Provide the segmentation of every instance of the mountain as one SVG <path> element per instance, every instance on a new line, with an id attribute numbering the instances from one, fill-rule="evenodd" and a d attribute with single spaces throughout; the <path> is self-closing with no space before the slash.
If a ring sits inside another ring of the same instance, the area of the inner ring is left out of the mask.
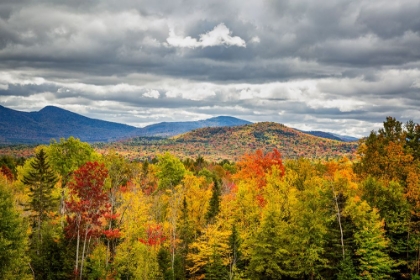
<path id="1" fill-rule="evenodd" d="M 335 134 L 331 134 L 341 139 L 342 141 L 347 142 L 355 142 L 360 140 L 361 139 L 354 137 L 345 135 Z"/>
<path id="2" fill-rule="evenodd" d="M 58 139 L 62 137 L 66 138 L 73 136 L 87 142 L 113 141 L 133 134 L 138 129 L 132 126 L 111 122 L 88 118 L 72 112 L 53 106 L 48 106 L 37 112 L 23 112 L 14 110 L 0 106 L 0 143 L 47 143 L 53 138 Z"/>
<path id="3" fill-rule="evenodd" d="M 137 131 L 136 135 L 139 136 L 169 137 L 174 136 L 191 131 L 197 129 L 207 127 L 227 127 L 238 126 L 242 125 L 251 124 L 251 122 L 244 120 L 228 116 L 221 116 L 217 117 L 211 118 L 204 120 L 195 121 L 177 122 L 164 122 L 147 126 Z"/>
<path id="4" fill-rule="evenodd" d="M 0 105 L 0 143 L 12 144 L 17 143 L 48 143 L 52 139 L 66 138 L 73 136 L 87 142 L 105 142 L 116 141 L 136 136 L 147 137 L 171 137 L 202 128 L 223 127 L 233 127 L 247 125 L 253 124 L 248 121 L 228 116 L 221 116 L 197 121 L 175 122 L 164 122 L 151 125 L 142 128 L 138 128 L 131 126 L 112 122 L 89 118 L 54 106 L 48 106 L 37 112 L 23 112 L 10 109 Z M 357 140 L 356 138 L 318 131 L 301 132 L 320 137 L 341 141 L 353 141 Z"/>
<path id="5" fill-rule="evenodd" d="M 351 158 L 357 147 L 357 143 L 350 143 L 313 136 L 281 124 L 269 122 L 263 122 L 241 126 L 227 127 L 208 127 L 195 130 L 167 139 L 156 139 L 152 140 L 147 138 L 137 137 L 115 143 L 111 143 L 100 147 L 104 149 L 112 148 L 134 160 L 140 160 L 152 158 L 158 154 L 168 151 L 182 158 L 196 158 L 200 155 L 209 160 L 219 161 L 223 159 L 238 160 L 243 154 L 254 152 L 259 148 L 266 152 L 271 151 L 275 148 L 281 152 L 284 158 L 296 158 L 300 157 L 315 158 L 321 158 L 336 157 L 345 155 Z"/>
<path id="6" fill-rule="evenodd" d="M 53 138 L 58 139 L 72 136 L 87 142 L 107 142 L 119 140 L 135 136 L 152 136 L 169 137 L 190 131 L 194 129 L 205 127 L 228 126 L 233 126 L 249 124 L 250 122 L 232 117 L 223 116 L 212 118 L 206 120 L 183 122 L 168 122 L 160 123 L 141 128 L 137 128 L 132 126 L 90 118 L 53 106 L 48 106 L 37 112 L 23 112 L 10 109 L 0 105 L 0 143 L 12 144 L 15 143 L 48 143 Z"/>
<path id="7" fill-rule="evenodd" d="M 301 131 L 304 133 L 311 135 L 328 139 L 340 141 L 344 141 L 342 139 L 335 135 L 327 132 L 319 131 Z"/>

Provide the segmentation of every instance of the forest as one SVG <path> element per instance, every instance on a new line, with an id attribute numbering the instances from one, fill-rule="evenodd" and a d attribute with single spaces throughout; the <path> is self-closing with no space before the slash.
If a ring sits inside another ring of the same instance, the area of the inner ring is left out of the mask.
<path id="1" fill-rule="evenodd" d="M 36 147 L 29 159 L 17 158 L 13 154 L 0 156 L 0 279 L 263 279 L 420 279 L 420 125 L 410 121 L 405 124 L 389 116 L 381 128 L 360 141 L 355 157 L 317 158 L 284 158 L 275 147 L 270 151 L 257 150 L 245 154 L 237 161 L 224 160 L 213 162 L 198 154 L 191 158 L 176 156 L 163 150 L 151 160 L 131 161 L 113 149 L 97 151 L 90 145 L 72 137 Z"/>

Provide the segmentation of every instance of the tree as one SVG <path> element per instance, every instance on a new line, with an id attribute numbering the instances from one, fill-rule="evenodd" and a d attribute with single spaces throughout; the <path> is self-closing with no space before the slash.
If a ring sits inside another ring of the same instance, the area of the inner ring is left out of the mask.
<path id="1" fill-rule="evenodd" d="M 387 236 L 391 241 L 391 255 L 399 264 L 400 275 L 406 275 L 410 269 L 417 274 L 420 270 L 420 260 L 418 252 L 420 252 L 420 243 L 416 240 L 420 240 L 420 181 L 419 146 L 420 126 L 409 120 L 404 128 L 402 123 L 391 117 L 387 117 L 382 129 L 377 132 L 372 131 L 368 138 L 363 140 L 358 150 L 360 161 L 354 165 L 354 169 L 364 183 L 364 197 L 373 207 L 377 207 L 381 216 L 385 219 L 385 227 Z"/>
<path id="2" fill-rule="evenodd" d="M 158 169 L 157 176 L 159 180 L 158 185 L 159 189 L 173 188 L 181 182 L 184 177 L 186 170 L 182 162 L 177 158 L 168 153 L 164 153 L 166 154 L 158 156 L 159 160 L 157 165 Z"/>
<path id="3" fill-rule="evenodd" d="M 186 259 L 189 252 L 190 245 L 193 240 L 194 236 L 194 231 L 193 224 L 189 216 L 189 210 L 187 200 L 185 196 L 184 196 L 181 210 L 181 214 L 178 223 L 178 230 L 180 242 L 179 247 L 179 253 L 181 265 L 182 273 L 184 277 L 189 278 L 185 276 L 188 274 L 187 267 L 187 261 Z"/>
<path id="4" fill-rule="evenodd" d="M 48 218 L 50 211 L 53 211 L 56 205 L 56 200 L 52 194 L 54 187 L 58 180 L 55 174 L 51 169 L 43 148 L 40 151 L 36 153 L 34 160 L 30 163 L 31 169 L 27 175 L 23 178 L 22 182 L 30 187 L 29 190 L 29 209 L 36 213 L 33 216 L 33 229 L 35 232 L 35 240 L 37 254 L 39 255 L 39 248 L 42 244 L 42 228 L 43 224 Z"/>
<path id="5" fill-rule="evenodd" d="M 413 155 L 414 160 L 420 160 L 420 124 L 416 124 L 411 120 L 407 122 L 405 126 L 406 130 L 406 150 Z"/>
<path id="6" fill-rule="evenodd" d="M 209 203 L 209 208 L 207 213 L 206 214 L 206 219 L 208 223 L 209 223 L 213 222 L 218 213 L 219 213 L 220 209 L 221 192 L 220 183 L 217 179 L 213 179 L 213 183 L 212 196 Z"/>
<path id="7" fill-rule="evenodd" d="M 284 277 L 292 277 L 302 273 L 302 269 L 297 262 L 299 257 L 298 253 L 303 249 L 294 238 L 294 219 L 297 215 L 297 189 L 291 184 L 295 179 L 293 174 L 286 173 L 284 177 L 281 169 L 276 166 L 272 166 L 272 170 L 266 178 L 267 184 L 264 197 L 267 201 L 266 206 L 262 209 L 261 220 L 256 233 L 247 238 L 243 243 L 245 250 L 248 246 L 249 261 L 249 265 L 248 269 L 253 279 L 281 279 Z"/>
<path id="8" fill-rule="evenodd" d="M 82 142 L 80 140 L 70 136 L 68 139 L 61 138 L 57 143 L 54 139 L 46 149 L 49 159 L 52 168 L 60 175 L 61 183 L 60 215 L 64 218 L 65 210 L 65 189 L 74 171 L 87 162 L 95 160 L 96 156 L 93 148 L 88 143 Z"/>
<path id="9" fill-rule="evenodd" d="M 161 241 L 163 236 L 157 236 L 162 233 L 157 223 L 150 224 L 155 221 L 150 221 L 150 215 L 151 209 L 149 200 L 151 196 L 143 194 L 139 185 L 130 183 L 127 188 L 122 194 L 122 204 L 119 208 L 118 213 L 120 213 L 121 227 L 121 238 L 120 243 L 116 249 L 116 253 L 113 265 L 115 267 L 117 276 L 121 279 L 159 279 L 159 269 L 157 255 L 156 251 L 160 248 L 156 243 Z M 157 245 L 148 245 L 153 243 Z"/>
<path id="10" fill-rule="evenodd" d="M 70 199 L 65 203 L 68 210 L 67 220 L 68 226 L 65 228 L 68 238 L 76 238 L 76 249 L 75 272 L 82 280 L 83 276 L 83 268 L 86 254 L 89 247 L 89 242 L 92 237 L 97 237 L 102 233 L 101 226 L 101 218 L 103 218 L 104 214 L 109 212 L 109 205 L 107 205 L 107 195 L 103 188 L 108 172 L 104 165 L 96 162 L 88 162 L 74 172 L 73 179 L 69 184 L 70 195 Z M 80 242 L 81 238 L 83 242 L 82 253 L 80 254 Z M 79 254 L 82 257 L 79 262 Z"/>
<path id="11" fill-rule="evenodd" d="M 10 168 L 6 165 L 2 165 L 0 169 L 0 174 L 3 174 L 9 181 L 13 181 L 14 179 L 14 175 Z"/>
<path id="12" fill-rule="evenodd" d="M 241 254 L 242 256 L 240 249 L 241 241 L 235 224 L 233 224 L 232 227 L 231 234 L 228 241 L 229 247 L 229 270 L 228 274 L 229 276 L 229 280 L 234 280 L 237 273 L 238 268 L 242 268 L 241 261 Z"/>
<path id="13" fill-rule="evenodd" d="M 274 279 L 281 279 L 286 276 L 291 276 L 294 274 L 298 274 L 298 272 L 293 273 L 295 268 L 291 262 L 292 252 L 289 251 L 288 244 L 290 244 L 289 225 L 278 211 L 272 210 L 265 213 L 261 226 L 254 240 L 250 258 L 249 271 L 253 279 L 265 279 L 269 280 Z"/>
<path id="14" fill-rule="evenodd" d="M 395 264 L 387 253 L 388 249 L 388 241 L 385 236 L 383 221 L 380 218 L 377 210 L 371 208 L 366 201 L 360 200 L 360 198 L 356 196 L 350 200 L 345 209 L 346 213 L 350 216 L 353 222 L 356 227 L 356 231 L 354 235 L 356 249 L 354 253 L 356 270 L 360 279 L 391 279 L 391 275 Z"/>
<path id="15" fill-rule="evenodd" d="M 29 260 L 26 254 L 27 245 L 26 226 L 20 214 L 15 208 L 11 192 L 8 188 L 6 178 L 0 174 L 0 279 L 30 279 L 28 272 L 29 268 Z"/>
<path id="16" fill-rule="evenodd" d="M 275 148 L 271 153 L 263 154 L 262 150 L 258 150 L 253 154 L 247 154 L 239 161 L 237 165 L 239 170 L 234 177 L 239 179 L 246 180 L 255 180 L 257 184 L 258 188 L 262 188 L 266 185 L 266 181 L 265 174 L 271 172 L 271 166 L 277 166 L 280 171 L 282 176 L 284 175 L 284 167 L 282 161 L 280 152 Z"/>
<path id="17" fill-rule="evenodd" d="M 198 279 L 224 279 L 228 278 L 229 246 L 229 230 L 224 229 L 224 224 L 218 222 L 218 223 L 208 225 L 206 229 L 204 229 L 203 233 L 196 241 L 191 244 L 191 250 L 187 258 L 191 263 L 189 270 L 195 280 L 194 276 L 199 277 Z"/>
<path id="18" fill-rule="evenodd" d="M 119 225 L 117 221 L 119 215 L 117 212 L 118 207 L 122 204 L 122 199 L 120 189 L 123 186 L 127 185 L 128 181 L 131 179 L 134 168 L 128 164 L 124 158 L 116 153 L 116 152 L 112 150 L 103 157 L 108 170 L 109 184 L 105 187 L 108 194 L 108 201 L 110 205 L 110 213 L 106 216 L 108 223 L 105 233 L 107 238 L 106 263 L 106 268 L 111 263 L 112 263 L 115 255 L 118 238 L 120 234 Z"/>

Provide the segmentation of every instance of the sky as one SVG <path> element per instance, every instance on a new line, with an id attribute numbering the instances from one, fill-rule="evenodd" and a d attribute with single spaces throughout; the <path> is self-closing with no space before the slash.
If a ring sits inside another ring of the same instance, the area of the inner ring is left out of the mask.
<path id="1" fill-rule="evenodd" d="M 343 1 L 339 0 L 277 0 L 117 0 L 0 0 L 0 105 L 20 111 L 37 111 L 48 105 L 54 105 L 86 116 L 140 127 L 157 122 L 198 120 L 221 115 L 233 116 L 254 122 L 271 121 L 306 130 L 321 130 L 359 137 L 379 128 L 389 115 L 403 122 L 411 119 L 420 123 L 420 0 Z"/>

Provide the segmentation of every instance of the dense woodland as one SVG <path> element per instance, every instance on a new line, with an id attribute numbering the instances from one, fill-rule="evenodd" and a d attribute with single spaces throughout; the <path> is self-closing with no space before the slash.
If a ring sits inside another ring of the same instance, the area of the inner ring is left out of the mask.
<path id="1" fill-rule="evenodd" d="M 34 148 L 33 157 L 26 160 L 16 158 L 12 155 L 0 157 L 0 279 L 362 279 L 420 279 L 420 126 L 412 122 L 404 124 L 389 116 L 379 131 L 372 133 L 360 143 L 356 158 L 351 160 L 345 157 L 332 159 L 283 159 L 281 153 L 275 149 L 268 151 L 256 150 L 246 154 L 236 162 L 225 160 L 214 163 L 199 155 L 189 158 L 180 158 L 164 151 L 151 161 L 131 162 L 114 150 L 95 151 L 91 146 L 72 137 Z"/>

